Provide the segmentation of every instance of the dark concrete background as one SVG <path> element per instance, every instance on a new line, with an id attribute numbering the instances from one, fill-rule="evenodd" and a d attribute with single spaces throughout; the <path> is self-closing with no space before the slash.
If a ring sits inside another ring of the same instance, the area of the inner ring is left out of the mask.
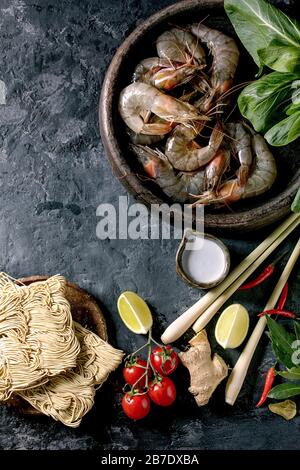
<path id="1" fill-rule="evenodd" d="M 0 224 L 1 269 L 16 277 L 37 274 L 61 273 L 96 296 L 106 311 L 111 342 L 129 352 L 141 345 L 143 340 L 128 331 L 119 319 L 116 308 L 117 297 L 123 290 L 134 290 L 147 300 L 153 310 L 156 336 L 181 312 L 199 298 L 199 292 L 183 283 L 176 275 L 174 261 L 178 241 L 99 241 L 96 236 L 96 208 L 100 203 L 109 202 L 117 205 L 118 197 L 127 193 L 113 175 L 99 138 L 97 112 L 101 82 L 115 50 L 130 31 L 148 15 L 173 2 L 169 0 L 152 2 L 145 0 L 0 0 L 0 79 L 5 83 L 7 90 L 5 103 L 0 104 L 0 181 L 1 185 Z M 79 429 L 69 429 L 49 419 L 24 417 L 5 407 L 0 408 L 0 449 L 294 449 L 299 448 L 299 417 L 289 423 L 263 409 L 254 408 L 262 382 L 261 375 L 274 360 L 265 339 L 255 360 L 240 399 L 234 409 L 223 405 L 221 390 L 215 395 L 210 405 L 199 410 L 186 392 L 188 381 L 185 371 L 179 370 L 175 379 L 179 389 L 178 405 L 168 410 L 155 410 L 149 418 L 139 423 L 132 423 L 122 413 L 119 403 L 122 381 L 119 374 L 114 375 L 98 394 L 95 408 L 88 415 Z M 250 238 L 246 233 L 242 241 L 225 239 L 235 260 L 240 259 L 254 247 L 263 234 Z M 235 297 L 248 307 L 252 316 L 260 308 L 270 292 L 272 282 L 256 291 L 255 299 L 243 294 Z M 298 307 L 297 291 L 300 275 L 298 267 L 292 281 L 289 308 Z M 228 360 L 235 360 L 236 352 Z M 294 2 L 286 1 L 287 8 Z"/>

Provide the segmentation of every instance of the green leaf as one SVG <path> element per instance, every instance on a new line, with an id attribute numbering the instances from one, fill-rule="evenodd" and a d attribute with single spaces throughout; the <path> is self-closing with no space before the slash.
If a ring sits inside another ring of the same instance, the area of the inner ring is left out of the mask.
<path id="1" fill-rule="evenodd" d="M 279 399 L 283 399 L 298 395 L 300 394 L 300 385 L 292 383 L 283 383 L 272 388 L 268 395 L 269 398 Z"/>
<path id="2" fill-rule="evenodd" d="M 300 47 L 288 46 L 283 44 L 275 38 L 267 47 L 263 49 L 259 49 L 257 52 L 262 64 L 266 65 L 273 70 L 281 72 L 299 72 L 300 68 Z"/>
<path id="3" fill-rule="evenodd" d="M 271 128 L 267 132 L 264 137 L 270 145 L 277 146 L 282 146 L 286 145 L 295 140 L 300 136 L 300 110 L 295 112 L 276 124 Z"/>
<path id="4" fill-rule="evenodd" d="M 289 369 L 293 368 L 295 365 L 292 360 L 292 358 L 294 351 L 292 345 L 296 338 L 294 335 L 286 331 L 286 329 L 280 324 L 268 316 L 266 318 L 269 331 L 269 336 L 272 343 L 272 347 L 275 355 L 278 361 L 282 363 L 283 365 Z"/>
<path id="5" fill-rule="evenodd" d="M 294 328 L 296 339 L 300 341 L 300 323 L 296 321 L 294 321 Z"/>
<path id="6" fill-rule="evenodd" d="M 285 111 L 288 116 L 289 116 L 299 111 L 300 111 L 300 80 L 295 80 L 292 84 L 291 89 L 292 87 L 291 103 L 286 107 Z"/>
<path id="7" fill-rule="evenodd" d="M 300 326 L 299 322 L 295 321 L 294 322 L 294 328 L 296 339 L 296 340 L 292 346 L 294 350 L 293 357 L 292 355 L 292 360 L 295 366 L 299 366 L 300 364 Z"/>
<path id="8" fill-rule="evenodd" d="M 257 51 L 267 48 L 271 41 L 276 40 L 282 45 L 296 48 L 300 47 L 300 25 L 296 20 L 292 20 L 281 11 L 264 0 L 225 0 L 224 4 L 226 12 L 237 34 L 245 47 L 251 55 L 258 66 L 264 65 Z"/>
<path id="9" fill-rule="evenodd" d="M 296 213 L 300 213 L 300 188 L 299 188 L 291 206 L 291 210 Z"/>
<path id="10" fill-rule="evenodd" d="M 300 106 L 299 104 L 295 104 L 293 103 L 289 105 L 286 109 L 286 114 L 289 116 L 296 113 L 300 111 Z"/>
<path id="11" fill-rule="evenodd" d="M 238 99 L 238 103 L 241 114 L 250 121 L 257 132 L 267 132 L 274 124 L 282 119 L 286 116 L 285 111 L 286 105 L 290 100 L 294 91 L 292 88 L 294 81 L 299 77 L 295 74 L 289 73 L 283 74 L 279 72 L 272 72 L 247 86 L 242 92 Z"/>
<path id="12" fill-rule="evenodd" d="M 294 367 L 286 371 L 277 371 L 277 375 L 279 375 L 289 380 L 300 380 L 300 368 Z"/>

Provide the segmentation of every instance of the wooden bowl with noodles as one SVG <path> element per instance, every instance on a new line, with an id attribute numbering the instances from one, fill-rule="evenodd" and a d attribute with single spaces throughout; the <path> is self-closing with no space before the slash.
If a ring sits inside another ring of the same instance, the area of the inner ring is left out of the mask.
<path id="1" fill-rule="evenodd" d="M 222 0 L 186 0 L 174 4 L 158 12 L 139 25 L 128 37 L 118 49 L 110 65 L 104 80 L 100 101 L 99 109 L 100 131 L 105 150 L 115 174 L 126 188 L 141 202 L 149 206 L 153 204 L 171 203 L 175 202 L 166 196 L 156 183 L 140 176 L 145 176 L 143 168 L 139 165 L 135 156 L 131 151 L 129 145 L 129 139 L 126 133 L 125 125 L 118 112 L 118 103 L 120 92 L 130 83 L 135 66 L 143 59 L 157 55 L 155 48 L 155 39 L 163 32 L 175 25 L 182 25 L 204 21 L 206 25 L 224 32 L 236 39 L 240 52 L 240 60 L 235 83 L 241 83 L 254 79 L 257 69 L 252 59 L 238 39 L 225 13 Z M 298 150 L 298 143 L 295 142 L 285 147 L 271 148 L 277 163 L 278 175 L 274 185 L 270 190 L 261 196 L 218 208 L 207 206 L 205 210 L 205 229 L 219 233 L 228 233 L 258 230 L 278 221 L 289 213 L 291 203 L 300 184 L 300 158 Z M 241 119 L 238 112 L 234 110 L 234 118 Z M 234 107 L 238 93 L 233 98 L 232 107 Z M 195 222 L 195 213 L 192 220 Z"/>
<path id="2" fill-rule="evenodd" d="M 92 296 L 75 284 L 67 281 L 66 288 L 66 297 L 70 304 L 71 308 L 71 312 L 73 320 L 94 333 L 107 342 L 107 331 L 106 322 L 103 313 L 95 299 Z M 42 413 L 31 406 L 30 404 L 20 397 L 16 396 L 11 397 L 7 402 L 2 403 L 18 410 L 22 414 L 36 416 L 42 415 Z M 20 282 L 26 285 L 29 285 L 35 282 L 48 280 L 48 276 L 31 276 L 29 277 L 19 279 Z"/>

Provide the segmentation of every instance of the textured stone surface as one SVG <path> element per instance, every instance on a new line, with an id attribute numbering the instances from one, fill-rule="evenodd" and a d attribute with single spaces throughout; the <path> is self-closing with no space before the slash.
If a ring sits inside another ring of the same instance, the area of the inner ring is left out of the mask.
<path id="1" fill-rule="evenodd" d="M 127 331 L 116 312 L 116 299 L 122 290 L 135 290 L 148 301 L 154 313 L 156 337 L 182 311 L 199 298 L 199 291 L 187 286 L 176 276 L 174 262 L 178 241 L 99 241 L 96 236 L 96 208 L 102 201 L 117 204 L 118 196 L 126 194 L 122 186 L 113 176 L 99 139 L 97 111 L 101 81 L 116 48 L 133 28 L 147 16 L 172 2 L 168 0 L 154 2 L 133 0 L 38 0 L 0 0 L 0 179 L 1 183 L 0 232 L 1 268 L 16 277 L 37 274 L 61 273 L 96 296 L 106 310 L 111 342 L 129 352 L 142 344 L 142 339 Z M 169 410 L 155 410 L 149 418 L 140 423 L 131 423 L 122 413 L 118 403 L 122 384 L 121 378 L 117 375 L 98 393 L 96 405 L 77 431 L 45 418 L 26 418 L 5 407 L 0 407 L 0 448 L 11 449 L 263 449 L 298 448 L 299 417 L 289 423 L 263 409 L 255 410 L 254 405 L 262 379 L 256 383 L 257 369 L 260 375 L 272 364 L 272 356 L 265 341 L 253 364 L 254 373 L 249 374 L 246 385 L 235 408 L 224 407 L 220 389 L 208 407 L 199 410 L 186 392 L 188 380 L 184 370 L 178 371 L 177 379 L 179 391 L 178 404 Z M 240 259 L 256 245 L 258 237 L 248 237 L 246 233 L 243 241 L 226 240 L 235 260 Z M 257 289 L 250 303 L 246 293 L 235 297 L 246 303 L 254 321 L 254 314 L 267 298 L 272 282 L 266 287 Z M 296 290 L 300 279 L 299 274 L 292 279 L 290 308 L 297 308 Z M 236 358 L 236 353 L 226 357 L 230 362 Z"/>

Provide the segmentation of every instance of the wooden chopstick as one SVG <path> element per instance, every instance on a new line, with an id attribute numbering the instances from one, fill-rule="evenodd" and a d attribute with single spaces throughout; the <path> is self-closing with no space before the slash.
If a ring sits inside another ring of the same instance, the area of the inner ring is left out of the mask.
<path id="1" fill-rule="evenodd" d="M 280 244 L 297 226 L 300 222 L 300 218 L 298 218 L 270 245 L 252 265 L 242 273 L 240 277 L 234 281 L 228 289 L 215 300 L 198 319 L 193 325 L 193 329 L 196 333 L 203 329 L 224 304 L 247 279 L 265 260 Z"/>
<path id="2" fill-rule="evenodd" d="M 200 315 L 204 313 L 217 298 L 222 295 L 224 291 L 230 287 L 232 283 L 238 279 L 242 273 L 248 269 L 280 236 L 280 242 L 300 223 L 300 214 L 292 214 L 278 227 L 254 250 L 243 260 L 243 262 L 234 269 L 221 284 L 211 290 L 191 307 L 167 327 L 161 338 L 162 342 L 166 344 L 174 341 L 180 337 L 197 319 Z M 248 273 L 248 277 L 254 270 Z"/>
<path id="3" fill-rule="evenodd" d="M 255 328 L 230 375 L 227 382 L 225 394 L 225 402 L 231 405 L 234 404 L 243 384 L 250 364 L 259 341 L 265 329 L 267 322 L 265 317 L 263 316 L 258 321 Z M 274 309 L 280 296 L 280 294 L 292 271 L 297 260 L 300 255 L 300 237 L 279 279 L 269 300 L 266 305 L 264 310 Z"/>

